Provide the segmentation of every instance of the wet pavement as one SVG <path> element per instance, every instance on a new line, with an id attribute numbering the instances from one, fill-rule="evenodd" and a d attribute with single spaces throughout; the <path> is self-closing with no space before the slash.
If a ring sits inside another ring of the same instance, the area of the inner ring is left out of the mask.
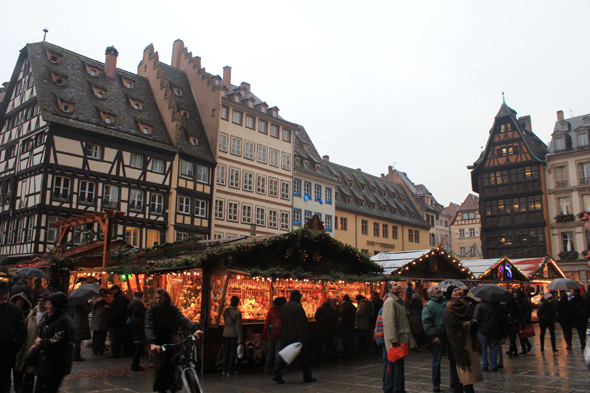
<path id="1" fill-rule="evenodd" d="M 558 354 L 553 354 L 550 348 L 544 353 L 540 351 L 537 325 L 535 327 L 537 335 L 531 339 L 533 346 L 531 354 L 510 358 L 504 354 L 504 368 L 496 372 L 484 372 L 485 381 L 474 386 L 476 391 L 491 392 L 539 393 L 560 392 L 590 392 L 590 371 L 586 368 L 577 338 L 574 336 L 574 347 L 572 351 L 566 351 L 561 330 L 556 326 Z M 381 379 L 382 359 L 377 355 L 340 360 L 337 364 L 312 364 L 311 369 L 318 382 L 303 385 L 301 372 L 294 369 L 284 375 L 287 384 L 278 386 L 272 382 L 269 375 L 264 374 L 261 367 L 238 371 L 239 375 L 224 378 L 219 374 L 205 374 L 201 379 L 203 390 L 208 393 L 225 392 L 244 393 L 269 391 L 292 392 L 380 392 L 382 384 Z M 86 358 L 86 362 L 75 362 L 73 372 L 62 384 L 61 390 L 68 393 L 107 392 L 117 392 L 140 393 L 152 391 L 153 375 L 146 360 L 142 360 L 142 366 L 146 368 L 145 372 L 134 373 L 129 370 L 131 358 L 110 359 L 103 356 L 93 356 L 88 348 L 84 348 L 83 354 Z M 406 392 L 431 392 L 431 357 L 424 347 L 420 353 L 409 353 L 405 364 Z M 449 393 L 448 363 L 443 356 L 443 378 L 441 388 Z M 505 344 L 504 351 L 508 350 Z"/>

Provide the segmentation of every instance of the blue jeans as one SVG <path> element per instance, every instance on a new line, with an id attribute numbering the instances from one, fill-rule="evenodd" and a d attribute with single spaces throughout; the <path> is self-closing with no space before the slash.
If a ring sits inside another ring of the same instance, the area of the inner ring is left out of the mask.
<path id="1" fill-rule="evenodd" d="M 405 358 L 401 358 L 395 362 L 390 362 L 387 358 L 387 351 L 385 346 L 383 346 L 383 355 L 384 359 L 383 372 L 383 393 L 405 393 L 405 385 L 404 366 Z"/>
<path id="2" fill-rule="evenodd" d="M 490 351 L 490 355 L 491 365 L 492 369 L 497 367 L 497 344 L 498 340 L 490 338 L 478 332 L 478 336 L 482 346 L 481 363 L 482 367 L 487 367 L 489 366 L 487 358 L 487 348 L 489 345 Z"/>
<path id="3" fill-rule="evenodd" d="M 274 371 L 275 366 L 278 361 L 279 356 L 278 353 L 282 348 L 282 339 L 267 339 L 266 344 L 267 342 L 267 348 L 266 346 L 267 351 L 264 369 L 264 372 L 268 374 Z"/>
<path id="4" fill-rule="evenodd" d="M 450 380 L 452 388 L 461 384 L 457 373 L 453 350 L 446 334 L 438 337 L 440 341 L 440 345 L 432 342 L 432 382 L 434 387 L 440 387 L 441 381 L 441 364 L 443 353 L 443 348 L 446 348 L 450 371 Z"/>

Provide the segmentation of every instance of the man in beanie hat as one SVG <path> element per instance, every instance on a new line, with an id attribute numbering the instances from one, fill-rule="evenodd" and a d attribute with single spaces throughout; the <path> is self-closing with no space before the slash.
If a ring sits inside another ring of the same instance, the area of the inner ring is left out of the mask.
<path id="1" fill-rule="evenodd" d="M 556 315 L 556 311 L 553 303 L 554 297 L 550 292 L 546 292 L 544 296 L 538 309 L 537 310 L 537 314 L 539 322 L 540 330 L 540 337 L 541 351 L 544 352 L 544 342 L 546 329 L 548 328 L 549 330 L 552 348 L 554 353 L 558 352 L 556 346 L 555 327 L 554 329 Z"/>
<path id="2" fill-rule="evenodd" d="M 20 348 L 26 337 L 26 331 L 22 309 L 13 303 L 8 302 L 10 291 L 7 283 L 0 280 L 0 376 L 0 393 L 9 393 L 11 384 L 11 373 L 16 361 L 16 356 Z"/>
<path id="3" fill-rule="evenodd" d="M 312 373 L 308 365 L 307 353 L 308 325 L 308 319 L 301 304 L 302 293 L 298 290 L 292 290 L 290 296 L 290 300 L 282 307 L 281 312 L 283 343 L 285 347 L 293 343 L 299 342 L 303 345 L 300 353 L 293 363 L 299 365 L 303 373 L 303 382 L 308 383 L 315 382 L 316 378 L 312 378 Z M 282 379 L 282 374 L 287 365 L 281 357 L 276 364 L 273 379 L 278 384 L 282 384 L 286 382 Z"/>

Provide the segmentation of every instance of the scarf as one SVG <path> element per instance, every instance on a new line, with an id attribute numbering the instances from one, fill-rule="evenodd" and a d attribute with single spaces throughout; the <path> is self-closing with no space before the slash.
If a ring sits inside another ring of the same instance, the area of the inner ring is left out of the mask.
<path id="1" fill-rule="evenodd" d="M 452 346 L 457 366 L 463 370 L 471 372 L 471 361 L 468 348 L 465 344 L 462 337 L 463 329 L 463 322 L 472 320 L 473 314 L 473 309 L 462 299 L 457 299 L 453 298 L 447 302 L 445 317 L 445 323 L 447 331 L 447 335 Z M 471 342 L 466 345 L 471 345 L 471 349 L 481 354 L 481 345 L 477 336 L 472 334 L 471 337 Z"/>

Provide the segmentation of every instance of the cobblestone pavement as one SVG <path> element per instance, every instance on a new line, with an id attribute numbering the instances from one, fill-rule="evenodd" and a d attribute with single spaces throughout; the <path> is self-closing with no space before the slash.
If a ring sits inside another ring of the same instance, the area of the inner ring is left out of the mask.
<path id="1" fill-rule="evenodd" d="M 552 392 L 590 392 L 590 371 L 586 368 L 577 338 L 574 337 L 574 350 L 567 352 L 560 329 L 556 327 L 557 343 L 559 351 L 555 356 L 550 349 L 543 354 L 539 349 L 538 327 L 536 326 L 537 336 L 532 338 L 533 349 L 531 354 L 510 359 L 504 354 L 504 369 L 494 372 L 484 372 L 485 381 L 475 386 L 475 391 L 492 392 L 545 393 Z M 295 369 L 285 374 L 286 384 L 278 386 L 271 382 L 271 377 L 263 373 L 261 368 L 240 370 L 238 376 L 224 377 L 219 374 L 206 374 L 201 378 L 204 391 L 208 393 L 221 392 L 247 393 L 268 391 L 295 392 L 381 392 L 381 379 L 382 359 L 376 355 L 339 361 L 334 365 L 312 364 L 312 370 L 318 382 L 310 384 L 303 384 L 301 373 Z M 72 374 L 62 384 L 62 391 L 69 393 L 104 392 L 151 392 L 153 378 L 148 362 L 141 361 L 146 371 L 133 374 L 129 369 L 131 357 L 112 359 L 91 355 L 89 349 L 85 348 L 83 354 L 86 358 L 86 362 L 75 362 Z M 411 392 L 432 392 L 431 377 L 431 355 L 424 349 L 419 353 L 410 353 L 406 361 L 406 391 Z M 442 388 L 449 393 L 448 363 L 443 357 Z M 508 350 L 505 344 L 504 351 Z"/>

